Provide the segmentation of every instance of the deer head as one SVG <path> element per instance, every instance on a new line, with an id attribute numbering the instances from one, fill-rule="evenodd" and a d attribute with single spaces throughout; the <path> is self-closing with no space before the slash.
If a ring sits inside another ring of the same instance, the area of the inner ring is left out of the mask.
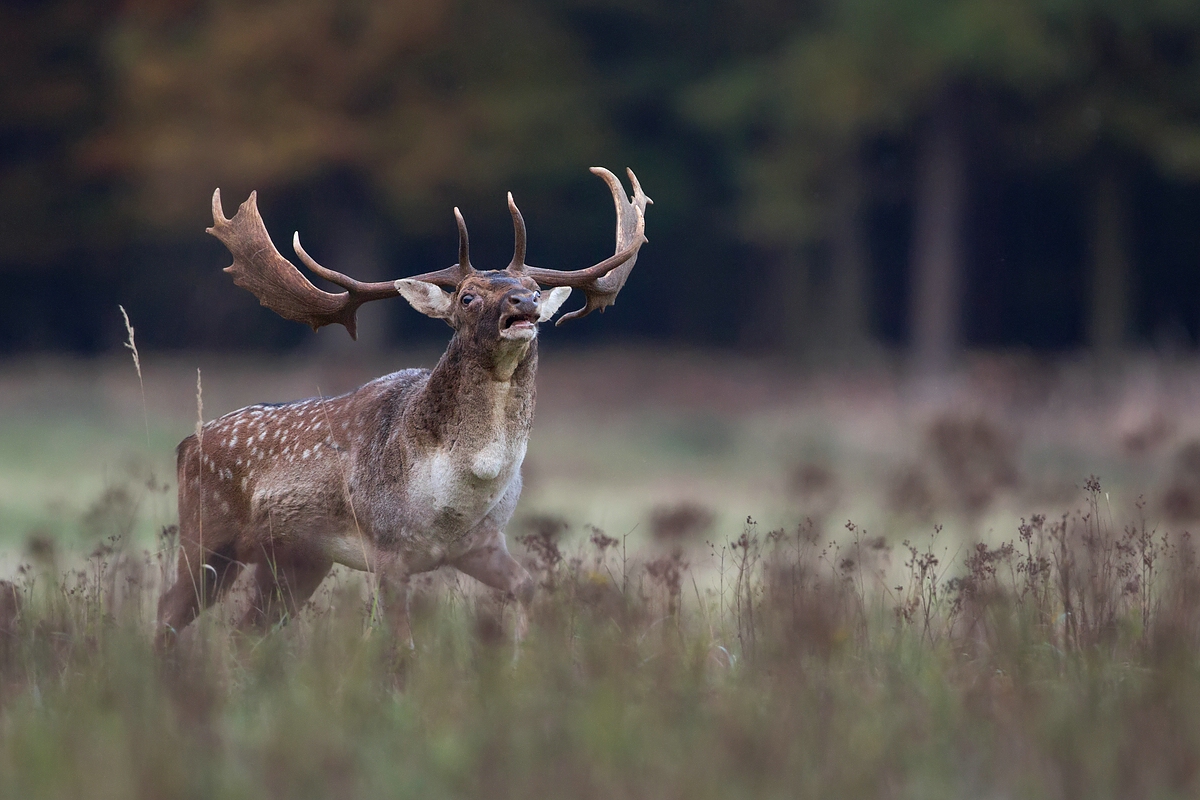
<path id="1" fill-rule="evenodd" d="M 644 208 L 653 202 L 646 196 L 632 170 L 627 171 L 634 191 L 627 198 L 618 178 L 605 168 L 591 168 L 611 189 L 617 214 L 615 255 L 585 269 L 566 271 L 540 268 L 526 264 L 526 228 L 510 192 L 508 202 L 514 225 L 514 255 L 507 268 L 480 272 L 470 262 L 467 229 L 460 211 L 454 208 L 459 234 L 459 260 L 449 268 L 392 281 L 365 283 L 319 265 L 301 246 L 298 231 L 292 239 L 296 255 L 312 273 L 346 290 L 335 294 L 315 288 L 273 245 L 258 210 L 254 191 L 231 220 L 224 217 L 219 189 L 214 192 L 212 203 L 214 225 L 206 231 L 221 240 L 234 256 L 234 263 L 226 269 L 237 284 L 253 293 L 262 304 L 285 318 L 310 324 L 314 330 L 328 324 L 341 324 L 356 339 L 356 309 L 366 302 L 402 296 L 417 310 L 431 317 L 445 319 L 458 333 L 470 328 L 476 340 L 500 348 L 535 339 L 538 323 L 550 320 L 575 287 L 585 292 L 585 306 L 560 318 L 558 324 L 613 304 L 633 267 L 644 238 Z M 541 288 L 553 289 L 543 296 Z"/>

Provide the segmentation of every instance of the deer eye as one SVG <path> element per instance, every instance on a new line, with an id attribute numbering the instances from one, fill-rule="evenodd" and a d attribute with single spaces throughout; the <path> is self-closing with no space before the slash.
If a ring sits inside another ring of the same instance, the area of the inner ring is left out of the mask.
<path id="1" fill-rule="evenodd" d="M 461 296 L 460 301 L 463 306 L 468 306 L 472 303 L 476 296 L 468 293 Z"/>

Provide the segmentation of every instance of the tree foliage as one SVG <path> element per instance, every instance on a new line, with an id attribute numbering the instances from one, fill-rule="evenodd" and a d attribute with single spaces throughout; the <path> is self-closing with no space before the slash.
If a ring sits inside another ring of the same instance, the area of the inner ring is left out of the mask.
<path id="1" fill-rule="evenodd" d="M 158 290 L 178 293 L 190 266 L 172 278 L 155 261 L 200 262 L 195 242 L 214 186 L 238 199 L 254 188 L 287 199 L 305 220 L 321 219 L 341 201 L 321 197 L 338 180 L 354 185 L 380 248 L 420 247 L 448 229 L 448 208 L 495 201 L 517 187 L 549 231 L 548 256 L 592 250 L 611 235 L 610 224 L 580 223 L 586 165 L 636 166 L 655 200 L 653 232 L 661 278 L 680 298 L 662 311 L 635 285 L 624 302 L 640 310 L 641 333 L 692 340 L 843 343 L 864 340 L 899 303 L 922 259 L 919 241 L 899 258 L 904 275 L 879 288 L 876 244 L 903 252 L 929 195 L 920 189 L 935 131 L 950 131 L 962 144 L 963 220 L 936 229 L 1008 225 L 975 209 L 977 189 L 1011 184 L 1028 175 L 1068 175 L 1089 239 L 1094 284 L 1108 286 L 1089 313 L 1132 319 L 1138 272 L 1154 271 L 1138 252 L 1135 192 L 1150 179 L 1187 186 L 1200 181 L 1200 6 L 1183 0 L 762 0 L 701 2 L 684 9 L 665 0 L 519 0 L 499 5 L 475 0 L 345 0 L 126 0 L 122 3 L 53 0 L 6 5 L 0 12 L 0 270 L 31 287 L 33 300 L 0 304 L 0 341 L 14 347 L 53 303 L 26 276 L 69 269 L 79 272 L 79 321 L 152 273 Z M 748 299 L 735 308 L 713 290 L 731 272 L 769 289 L 767 306 Z M 871 215 L 886 205 L 903 221 L 883 231 Z M 1200 303 L 1191 313 L 1200 332 Z"/>
<path id="2" fill-rule="evenodd" d="M 355 2 L 334 4 L 317 0 L 273 0 L 258 3 L 212 0 L 177 15 L 130 14 L 111 31 L 111 54 L 118 71 L 119 99 L 113 119 L 92 145 L 136 183 L 139 214 L 168 225 L 193 216 L 195 201 L 216 186 L 266 187 L 305 182 L 320 173 L 344 168 L 364 176 L 393 209 L 398 223 L 420 232 L 443 220 L 445 208 L 485 189 L 492 191 L 513 173 L 556 174 L 579 165 L 605 138 L 605 126 L 588 99 L 588 73 L 573 41 L 530 5 L 438 0 L 423 3 Z"/>

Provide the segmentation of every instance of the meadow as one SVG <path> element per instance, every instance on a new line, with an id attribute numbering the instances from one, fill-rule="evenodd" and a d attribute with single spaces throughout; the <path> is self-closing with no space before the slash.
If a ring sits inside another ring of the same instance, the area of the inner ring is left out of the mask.
<path id="1" fill-rule="evenodd" d="M 922 380 L 885 361 L 837 373 L 698 352 L 608 350 L 544 354 L 523 499 L 508 538 L 540 580 L 529 635 L 517 651 L 512 641 L 513 608 L 467 579 L 438 571 L 420 581 L 414 596 L 414 652 L 398 647 L 370 617 L 370 585 L 357 573 L 337 570 L 298 618 L 262 637 L 233 631 L 239 596 L 200 619 L 168 657 L 150 648 L 154 606 L 175 545 L 173 445 L 205 420 L 248 403 L 337 394 L 389 369 L 434 361 L 436 353 L 391 354 L 378 359 L 321 351 L 280 359 L 233 359 L 204 355 L 143 356 L 141 384 L 130 360 L 14 360 L 0 369 L 0 575 L 0 681 L 0 797 L 1047 797 L 1192 797 L 1200 788 L 1200 570 L 1189 527 L 1200 515 L 1200 372 L 1194 363 L 1145 358 L 1102 364 L 977 355 L 950 379 Z"/>

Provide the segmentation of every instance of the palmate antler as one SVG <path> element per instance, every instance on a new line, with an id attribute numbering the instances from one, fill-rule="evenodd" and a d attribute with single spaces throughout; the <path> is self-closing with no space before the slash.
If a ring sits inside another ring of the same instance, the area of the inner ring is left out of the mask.
<path id="1" fill-rule="evenodd" d="M 535 267 L 525 264 L 526 238 L 524 221 L 510 193 L 507 198 L 513 219 L 516 244 L 513 259 L 508 268 L 511 272 L 531 277 L 544 287 L 568 286 L 582 289 L 587 297 L 584 307 L 559 318 L 556 325 L 567 320 L 585 316 L 595 310 L 603 310 L 614 303 L 617 295 L 625 283 L 635 263 L 639 249 L 647 240 L 644 234 L 646 206 L 654 202 L 643 193 L 639 182 L 631 169 L 626 169 L 634 191 L 632 199 L 627 197 L 619 179 L 610 171 L 601 167 L 594 167 L 589 171 L 599 176 L 608 184 L 613 196 L 617 217 L 615 255 L 587 269 L 563 271 Z"/>
<path id="2" fill-rule="evenodd" d="M 356 310 L 364 302 L 396 296 L 398 292 L 392 282 L 366 284 L 320 266 L 303 251 L 296 233 L 293 244 L 298 256 L 316 274 L 346 289 L 344 293 L 334 294 L 319 290 L 299 272 L 294 265 L 280 254 L 270 239 L 257 207 L 256 192 L 252 192 L 232 219 L 224 217 L 219 188 L 212 197 L 213 226 L 206 230 L 223 242 L 235 259 L 225 270 L 233 276 L 235 284 L 250 291 L 265 306 L 284 318 L 308 324 L 315 330 L 324 325 L 341 323 L 356 340 Z"/>
<path id="3" fill-rule="evenodd" d="M 285 318 L 310 325 L 314 330 L 329 324 L 342 324 L 356 340 L 356 311 L 363 303 L 399 296 L 396 281 L 365 283 L 321 266 L 303 250 L 296 232 L 292 246 L 303 264 L 314 274 L 346 290 L 337 294 L 321 291 L 274 247 L 257 207 L 256 192 L 252 192 L 232 219 L 225 218 L 218 188 L 212 197 L 213 225 L 206 231 L 224 242 L 235 260 L 225 271 L 233 276 L 235 284 L 253 293 L 261 304 Z M 608 170 L 597 167 L 590 170 L 604 179 L 612 191 L 617 213 L 616 254 L 587 269 L 564 272 L 525 265 L 526 239 L 524 222 L 510 194 L 508 198 L 515 231 L 514 257 L 506 271 L 530 277 L 545 287 L 571 286 L 585 291 L 586 306 L 559 319 L 559 323 L 612 305 L 635 263 L 638 251 L 644 242 L 644 208 L 653 202 L 644 194 L 632 170 L 628 172 L 634 191 L 632 199 L 626 197 L 619 180 Z M 477 270 L 470 264 L 467 228 L 458 207 L 454 209 L 459 235 L 459 263 L 444 269 L 412 276 L 416 279 L 452 289 Z"/>

